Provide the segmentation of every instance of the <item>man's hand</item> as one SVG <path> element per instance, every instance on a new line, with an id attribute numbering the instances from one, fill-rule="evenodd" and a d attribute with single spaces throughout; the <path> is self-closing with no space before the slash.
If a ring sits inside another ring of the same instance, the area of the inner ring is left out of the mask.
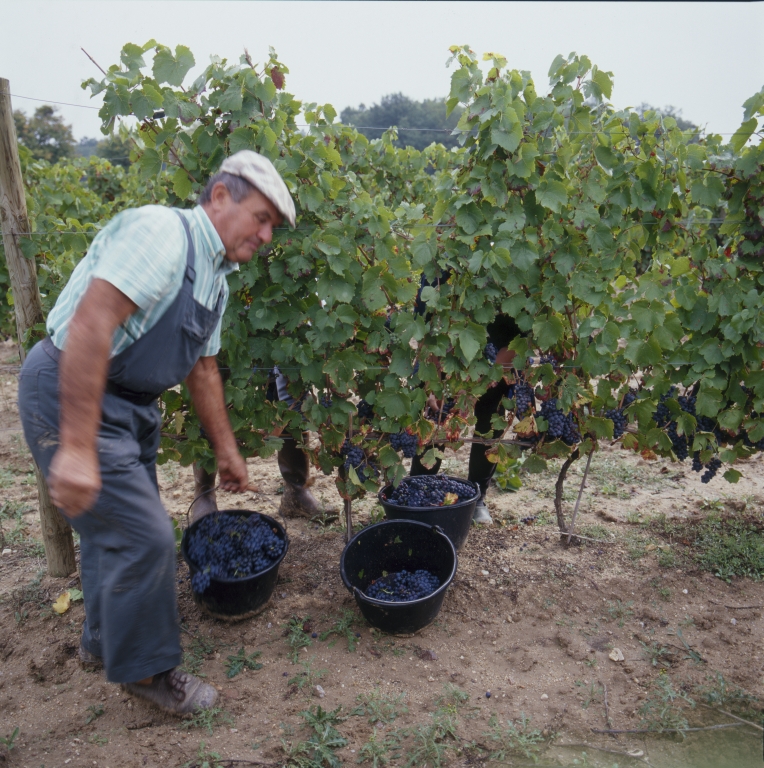
<path id="1" fill-rule="evenodd" d="M 228 457 L 221 457 L 216 455 L 220 481 L 220 488 L 225 491 L 229 492 L 240 493 L 246 491 L 248 487 L 248 472 L 246 464 L 240 453 L 237 451 Z"/>
<path id="2" fill-rule="evenodd" d="M 88 451 L 79 451 L 61 446 L 54 456 L 50 467 L 48 479 L 51 498 L 54 505 L 70 517 L 77 517 L 93 506 L 101 489 L 101 478 L 96 454 Z"/>
<path id="3" fill-rule="evenodd" d="M 196 411 L 213 447 L 219 472 L 221 489 L 230 492 L 245 492 L 249 483 L 246 464 L 239 451 L 229 420 L 224 398 L 223 383 L 214 357 L 200 357 L 186 380 Z"/>

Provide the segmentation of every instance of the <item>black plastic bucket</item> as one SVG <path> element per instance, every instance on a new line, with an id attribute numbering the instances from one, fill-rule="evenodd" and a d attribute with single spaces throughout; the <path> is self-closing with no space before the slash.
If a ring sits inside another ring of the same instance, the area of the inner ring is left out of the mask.
<path id="1" fill-rule="evenodd" d="M 212 578 L 209 584 L 203 593 L 192 591 L 194 601 L 206 612 L 213 617 L 230 621 L 246 619 L 255 615 L 265 609 L 274 591 L 278 577 L 278 569 L 288 550 L 289 542 L 284 528 L 279 522 L 267 515 L 249 510 L 234 509 L 232 510 L 220 510 L 219 514 L 246 516 L 259 515 L 271 528 L 276 535 L 285 540 L 285 548 L 278 560 L 265 570 L 247 577 L 235 579 Z M 199 569 L 188 554 L 188 541 L 200 521 L 196 521 L 184 531 L 181 546 L 181 553 L 189 568 L 192 577 Z"/>
<path id="2" fill-rule="evenodd" d="M 410 635 L 424 628 L 434 621 L 440 611 L 446 591 L 457 570 L 457 555 L 453 544 L 440 528 L 413 521 L 401 520 L 390 520 L 368 526 L 353 537 L 342 552 L 340 563 L 341 577 L 348 590 L 352 592 L 363 615 L 371 625 L 387 633 Z M 410 572 L 420 569 L 428 570 L 440 579 L 441 585 L 435 592 L 421 599 L 403 602 L 389 602 L 368 597 L 365 593 L 372 581 L 388 573 L 398 572 L 405 569 Z"/>
<path id="3" fill-rule="evenodd" d="M 380 490 L 378 494 L 378 499 L 384 510 L 386 518 L 392 520 L 401 519 L 418 521 L 430 525 L 440 526 L 454 545 L 456 550 L 460 550 L 466 541 L 469 533 L 476 504 L 480 497 L 480 490 L 477 484 L 471 481 L 449 476 L 442 476 L 474 487 L 475 491 L 474 497 L 456 504 L 438 507 L 411 507 L 398 505 L 386 500 L 394 492 L 394 486 L 389 485 Z"/>

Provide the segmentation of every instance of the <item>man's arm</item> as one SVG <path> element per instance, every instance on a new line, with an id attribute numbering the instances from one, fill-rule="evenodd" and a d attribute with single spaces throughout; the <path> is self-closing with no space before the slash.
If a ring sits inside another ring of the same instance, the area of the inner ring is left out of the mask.
<path id="1" fill-rule="evenodd" d="M 246 464 L 239 451 L 230 423 L 225 403 L 223 384 L 215 357 L 200 357 L 185 382 L 188 387 L 198 415 L 213 447 L 220 476 L 220 486 L 223 490 L 233 492 L 244 492 L 248 485 L 248 474 Z"/>
<path id="2" fill-rule="evenodd" d="M 97 454 L 97 438 L 102 410 L 102 404 L 113 335 L 117 327 L 137 310 L 137 305 L 123 293 L 109 282 L 97 278 L 92 281 L 70 322 L 66 344 L 60 363 L 60 445 L 52 461 L 49 476 L 52 502 L 70 516 L 78 516 L 93 505 L 102 487 Z"/>

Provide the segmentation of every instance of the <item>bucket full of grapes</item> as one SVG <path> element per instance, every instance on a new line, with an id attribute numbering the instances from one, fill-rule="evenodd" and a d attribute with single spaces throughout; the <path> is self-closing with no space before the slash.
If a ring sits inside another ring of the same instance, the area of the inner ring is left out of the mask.
<path id="1" fill-rule="evenodd" d="M 411 635 L 432 623 L 440 611 L 447 588 L 453 579 L 457 568 L 457 554 L 452 542 L 439 527 L 408 520 L 388 520 L 366 527 L 353 537 L 342 552 L 340 563 L 340 573 L 345 586 L 352 592 L 365 619 L 373 626 L 387 633 L 399 635 Z"/>
<path id="2" fill-rule="evenodd" d="M 195 602 L 211 616 L 225 620 L 241 620 L 255 615 L 265 608 L 276 586 L 279 566 L 288 549 L 288 538 L 281 524 L 269 516 L 250 510 L 226 510 L 201 517 L 184 531 L 181 546 L 181 553 L 190 570 L 192 591 Z"/>
<path id="3" fill-rule="evenodd" d="M 390 484 L 379 491 L 378 498 L 387 519 L 402 519 L 419 521 L 427 524 L 440 526 L 458 551 L 463 546 L 468 536 L 476 504 L 480 496 L 480 490 L 476 483 L 445 475 L 420 475 L 404 478 L 396 489 Z"/>

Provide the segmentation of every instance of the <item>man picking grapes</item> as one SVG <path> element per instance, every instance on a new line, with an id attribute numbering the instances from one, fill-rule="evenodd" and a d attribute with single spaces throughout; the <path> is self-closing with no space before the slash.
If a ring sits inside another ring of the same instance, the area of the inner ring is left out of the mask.
<path id="1" fill-rule="evenodd" d="M 215 452 L 222 489 L 242 493 L 248 486 L 247 470 L 230 425 L 215 357 L 220 347 L 221 318 L 229 295 L 226 275 L 250 260 L 284 218 L 294 227 L 296 209 L 285 184 L 269 160 L 249 150 L 227 157 L 191 211 L 149 206 L 121 212 L 98 234 L 47 318 L 48 337 L 33 348 L 20 371 L 19 409 L 27 441 L 49 484 L 52 499 L 80 534 L 81 572 L 86 614 L 79 657 L 91 665 L 103 660 L 108 680 L 168 711 L 181 714 L 211 707 L 218 696 L 214 688 L 177 669 L 181 659 L 175 588 L 175 542 L 171 523 L 159 497 L 156 474 L 160 419 L 156 397 L 184 380 Z"/>

